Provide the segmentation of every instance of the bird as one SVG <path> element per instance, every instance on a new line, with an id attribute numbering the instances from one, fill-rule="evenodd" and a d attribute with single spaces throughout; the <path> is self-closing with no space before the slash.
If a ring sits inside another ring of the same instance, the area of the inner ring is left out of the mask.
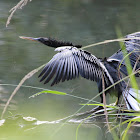
<path id="1" fill-rule="evenodd" d="M 135 32 L 137 33 L 130 34 L 125 37 L 126 39 L 124 43 L 125 43 L 127 53 L 129 54 L 129 57 L 132 68 L 134 68 L 135 65 L 135 70 L 138 70 L 140 67 L 140 32 Z M 124 58 L 123 52 L 120 48 L 118 51 L 108 58 L 108 62 L 109 60 L 110 62 L 113 61 L 112 65 L 121 64 L 122 67 L 120 69 L 122 72 L 123 73 L 126 75 L 128 75 L 127 72 L 125 63 Z M 137 72 L 135 76 L 138 77 L 139 77 L 140 74 L 138 73 Z M 124 68 L 123 66 L 124 64 Z"/>
<path id="2" fill-rule="evenodd" d="M 86 79 L 97 82 L 98 89 L 99 93 L 104 91 L 103 90 L 111 86 L 111 88 L 110 88 L 105 91 L 105 96 L 107 93 L 112 94 L 115 92 L 117 96 L 117 100 L 115 104 L 117 106 L 121 95 L 123 95 L 124 100 L 126 104 L 128 110 L 131 110 L 140 111 L 140 104 L 138 101 L 137 96 L 138 98 L 137 93 L 140 94 L 140 90 L 138 90 L 128 87 L 124 80 L 120 80 L 122 79 L 122 75 L 123 74 L 127 76 L 128 75 L 127 70 L 127 65 L 124 60 L 123 50 L 120 49 L 115 53 L 111 56 L 107 58 L 106 57 L 102 59 L 95 56 L 91 53 L 87 51 L 82 49 L 82 45 L 76 45 L 70 42 L 66 41 L 61 41 L 48 37 L 50 38 L 40 37 L 36 38 L 23 36 L 20 36 L 21 39 L 31 40 L 32 41 L 36 41 L 48 46 L 51 47 L 55 48 L 55 51 L 58 51 L 49 62 L 48 62 L 39 75 L 40 78 L 41 76 L 40 82 L 44 81 L 44 84 L 48 83 L 51 79 L 52 81 L 51 86 L 58 84 L 61 80 L 62 82 L 77 78 L 81 76 Z M 126 48 L 126 51 L 129 55 L 130 62 L 132 67 L 137 72 L 140 68 L 140 32 L 135 32 L 137 33 L 133 33 L 126 36 L 125 37 L 124 43 Z M 103 94 L 100 94 L 101 102 L 102 104 L 103 102 Z M 134 76 L 139 77 L 140 73 L 139 72 L 134 74 L 136 75 Z M 116 84 L 114 83 L 119 82 Z"/>

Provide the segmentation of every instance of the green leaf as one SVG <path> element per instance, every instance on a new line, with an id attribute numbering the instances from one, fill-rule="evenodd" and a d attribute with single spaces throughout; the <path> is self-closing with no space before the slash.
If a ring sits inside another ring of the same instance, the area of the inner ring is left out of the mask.
<path id="1" fill-rule="evenodd" d="M 29 97 L 30 98 L 35 98 L 33 97 L 37 96 L 41 94 L 45 94 L 44 93 L 46 94 L 47 93 L 59 95 L 64 95 L 68 94 L 63 92 L 51 90 L 45 90 L 40 92 L 39 92 Z"/>

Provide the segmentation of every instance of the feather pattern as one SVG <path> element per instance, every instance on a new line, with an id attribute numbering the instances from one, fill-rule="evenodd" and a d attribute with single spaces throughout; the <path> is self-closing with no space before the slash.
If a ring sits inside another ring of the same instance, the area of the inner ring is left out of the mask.
<path id="1" fill-rule="evenodd" d="M 125 44 L 127 53 L 128 53 L 130 61 L 132 67 L 133 69 L 136 63 L 136 69 L 137 71 L 140 67 L 140 32 L 135 32 L 137 33 L 130 34 L 126 36 Z M 125 62 L 123 60 L 124 58 L 122 50 L 121 49 L 119 50 L 106 60 L 109 62 L 115 61 L 121 63 L 122 65 L 120 69 L 122 73 L 125 73 L 123 74 L 127 75 L 127 72 Z M 136 75 L 137 76 L 139 76 L 138 72 Z"/>
<path id="2" fill-rule="evenodd" d="M 47 64 L 44 68 L 39 76 L 41 78 L 40 82 L 41 81 L 45 80 L 45 84 L 47 83 L 54 77 L 53 81 L 51 85 L 52 86 L 55 84 L 59 83 L 62 80 L 63 83 L 66 80 L 70 80 L 75 78 L 79 76 L 79 74 L 83 77 L 87 79 L 89 79 L 93 81 L 98 81 L 102 79 L 102 75 L 104 72 L 105 77 L 104 77 L 106 82 L 109 83 L 113 84 L 114 82 L 111 76 L 106 68 L 100 60 L 101 59 L 97 59 L 95 56 L 88 52 L 83 50 L 80 50 L 75 47 L 72 47 L 69 46 L 65 47 L 60 47 L 55 49 L 55 51 L 59 51 Z M 55 74 L 55 78 L 54 76 Z"/>
<path id="3" fill-rule="evenodd" d="M 140 90 L 136 90 L 138 91 L 134 90 L 136 89 L 130 88 L 128 89 L 127 89 L 122 92 L 124 99 L 126 103 L 127 108 L 130 110 L 131 109 L 136 111 L 140 111 Z"/>

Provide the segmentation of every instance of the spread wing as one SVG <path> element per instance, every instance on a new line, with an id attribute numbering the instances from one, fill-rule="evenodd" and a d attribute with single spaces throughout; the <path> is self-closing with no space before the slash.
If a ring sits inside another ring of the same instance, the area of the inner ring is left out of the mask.
<path id="1" fill-rule="evenodd" d="M 80 50 L 75 47 L 68 46 L 66 47 L 60 47 L 55 49 L 55 51 L 59 51 L 47 64 L 42 71 L 39 76 L 42 79 L 39 81 L 45 81 L 44 84 L 48 83 L 52 78 L 53 80 L 51 86 L 60 82 L 60 81 L 64 82 L 66 80 L 70 80 L 75 78 L 79 76 L 80 75 L 85 78 L 94 81 L 94 80 L 98 82 L 102 77 L 103 75 L 106 82 L 106 83 L 110 83 L 112 84 L 114 83 L 112 78 L 106 68 L 100 60 L 101 59 L 97 59 L 95 56 L 88 52 L 83 50 Z"/>
<path id="2" fill-rule="evenodd" d="M 130 62 L 132 66 L 133 69 L 136 63 L 136 67 L 135 70 L 136 70 L 140 69 L 140 32 L 135 32 L 137 33 L 130 34 L 126 36 L 125 44 L 127 52 L 129 55 Z M 127 72 L 125 62 L 121 60 L 124 60 L 123 52 L 120 50 L 117 51 L 117 52 L 110 57 L 108 59 L 109 62 L 114 61 L 121 63 L 122 61 L 122 65 L 121 70 L 126 76 L 127 74 Z M 136 74 L 136 76 L 139 76 L 139 74 Z"/>

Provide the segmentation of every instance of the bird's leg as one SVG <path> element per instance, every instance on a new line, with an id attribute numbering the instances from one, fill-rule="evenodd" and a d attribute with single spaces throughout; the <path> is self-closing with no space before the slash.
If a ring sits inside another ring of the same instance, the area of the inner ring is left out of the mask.
<path id="1" fill-rule="evenodd" d="M 110 104 L 110 105 L 115 106 L 117 106 L 119 102 L 120 96 L 119 94 L 115 102 L 115 103 Z"/>
<path id="2" fill-rule="evenodd" d="M 103 94 L 100 94 L 101 102 L 102 104 L 103 102 Z"/>
<path id="3" fill-rule="evenodd" d="M 117 101 L 116 99 L 115 105 L 117 106 L 119 102 L 120 96 L 122 94 L 118 94 Z"/>
<path id="4" fill-rule="evenodd" d="M 118 96 L 116 100 L 114 103 L 108 104 L 112 106 L 117 106 L 119 101 Z"/>
<path id="5" fill-rule="evenodd" d="M 117 97 L 116 102 L 115 100 L 114 106 L 117 106 L 119 102 L 119 97 Z"/>

